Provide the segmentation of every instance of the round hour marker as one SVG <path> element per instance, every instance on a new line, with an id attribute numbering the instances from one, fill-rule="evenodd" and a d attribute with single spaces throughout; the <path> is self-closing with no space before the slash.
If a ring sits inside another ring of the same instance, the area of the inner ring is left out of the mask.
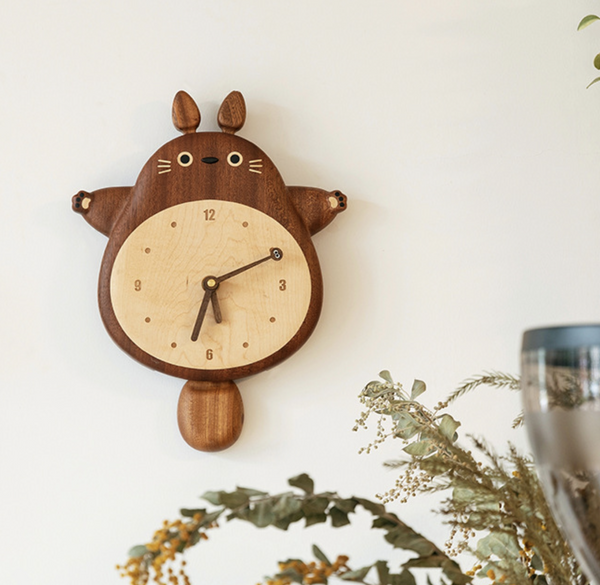
<path id="1" fill-rule="evenodd" d="M 172 341 L 171 346 L 172 348 L 176 348 L 177 347 L 177 343 L 173 342 Z"/>
<path id="2" fill-rule="evenodd" d="M 172 228 L 175 228 L 177 225 L 178 224 L 174 221 L 170 224 Z"/>
<path id="3" fill-rule="evenodd" d="M 145 248 L 145 253 L 148 254 L 152 251 L 151 250 L 150 248 Z"/>
<path id="4" fill-rule="evenodd" d="M 248 228 L 248 222 L 244 221 L 242 224 L 242 226 L 246 228 L 247 226 Z"/>
<path id="5" fill-rule="evenodd" d="M 145 320 L 146 323 L 150 323 L 151 321 L 150 317 L 146 317 Z"/>
<path id="6" fill-rule="evenodd" d="M 271 317 L 270 320 L 271 323 L 273 323 L 277 320 L 276 319 L 275 317 Z"/>
<path id="7" fill-rule="evenodd" d="M 244 342 L 243 345 L 244 348 L 248 348 L 249 346 L 250 345 L 246 342 Z"/>

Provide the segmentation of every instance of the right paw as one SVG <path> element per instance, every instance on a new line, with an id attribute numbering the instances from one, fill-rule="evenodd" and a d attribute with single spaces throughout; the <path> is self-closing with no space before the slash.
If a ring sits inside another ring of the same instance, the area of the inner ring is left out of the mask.
<path id="1" fill-rule="evenodd" d="M 72 197 L 72 208 L 74 212 L 81 213 L 86 213 L 89 209 L 92 199 L 92 195 L 85 191 L 81 191 Z"/>

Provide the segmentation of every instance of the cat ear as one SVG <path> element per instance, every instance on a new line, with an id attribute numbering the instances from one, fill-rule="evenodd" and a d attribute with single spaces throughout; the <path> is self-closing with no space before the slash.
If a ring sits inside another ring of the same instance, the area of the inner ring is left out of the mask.
<path id="1" fill-rule="evenodd" d="M 219 110 L 217 120 L 219 125 L 223 132 L 233 134 L 242 128 L 244 124 L 246 116 L 246 108 L 244 99 L 242 95 L 239 91 L 232 91 L 224 100 Z"/>
<path id="2" fill-rule="evenodd" d="M 191 96 L 181 89 L 175 96 L 172 108 L 172 118 L 174 126 L 182 133 L 194 133 L 199 126 L 201 118 L 199 109 Z"/>

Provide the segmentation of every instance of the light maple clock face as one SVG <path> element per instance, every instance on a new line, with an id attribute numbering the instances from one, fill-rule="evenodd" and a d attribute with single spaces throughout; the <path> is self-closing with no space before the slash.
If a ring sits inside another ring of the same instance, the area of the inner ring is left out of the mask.
<path id="1" fill-rule="evenodd" d="M 176 366 L 205 370 L 219 370 L 249 365 L 273 354 L 289 342 L 301 326 L 309 309 L 311 297 L 311 276 L 305 256 L 297 242 L 279 222 L 254 208 L 238 203 L 219 200 L 200 200 L 175 205 L 152 216 L 137 227 L 128 237 L 117 254 L 110 277 L 110 295 L 115 316 L 126 335 L 141 349 L 157 359 Z"/>

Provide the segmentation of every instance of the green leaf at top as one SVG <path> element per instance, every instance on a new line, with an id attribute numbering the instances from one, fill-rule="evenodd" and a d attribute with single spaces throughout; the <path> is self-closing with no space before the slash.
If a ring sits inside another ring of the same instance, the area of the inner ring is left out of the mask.
<path id="1" fill-rule="evenodd" d="M 597 77 L 589 84 L 588 85 L 586 88 L 587 89 L 593 85 L 600 81 L 600 77 Z"/>
<path id="2" fill-rule="evenodd" d="M 379 376 L 387 382 L 393 384 L 394 382 L 390 373 L 388 370 L 384 370 L 379 373 Z"/>
<path id="3" fill-rule="evenodd" d="M 578 31 L 583 29 L 585 28 L 594 22 L 598 20 L 600 20 L 600 17 L 597 16 L 592 14 L 587 16 L 582 19 L 577 28 Z"/>
<path id="4" fill-rule="evenodd" d="M 312 494 L 314 491 L 314 482 L 305 472 L 299 475 L 289 479 L 287 483 L 293 487 L 297 487 L 301 489 L 308 494 Z"/>
<path id="5" fill-rule="evenodd" d="M 313 544 L 312 549 L 313 555 L 320 561 L 324 563 L 328 566 L 331 566 L 331 563 L 327 557 L 320 549 L 317 545 Z"/>
<path id="6" fill-rule="evenodd" d="M 426 390 L 426 385 L 423 381 L 415 379 L 411 390 L 411 400 L 414 400 Z"/>

